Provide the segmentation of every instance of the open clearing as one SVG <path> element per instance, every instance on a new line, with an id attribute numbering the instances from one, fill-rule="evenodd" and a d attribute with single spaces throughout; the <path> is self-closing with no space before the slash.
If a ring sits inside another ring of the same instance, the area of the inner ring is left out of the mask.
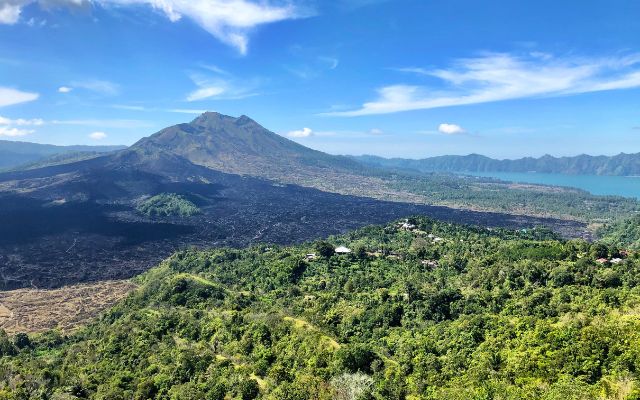
<path id="1" fill-rule="evenodd" d="M 68 332 L 82 325 L 124 297 L 137 286 L 129 281 L 121 280 L 119 281 L 107 281 L 69 286 L 53 290 L 31 289 L 23 289 L 0 292 L 0 327 L 10 334 L 21 332 L 31 333 L 44 331 L 50 329 L 58 329 Z"/>

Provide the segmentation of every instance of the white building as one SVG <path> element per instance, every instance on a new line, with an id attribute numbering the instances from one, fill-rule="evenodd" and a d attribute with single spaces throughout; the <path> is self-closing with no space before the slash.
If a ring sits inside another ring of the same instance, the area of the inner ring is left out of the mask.
<path id="1" fill-rule="evenodd" d="M 351 249 L 348 248 L 343 246 L 340 246 L 336 248 L 335 251 L 336 254 L 347 254 L 351 253 Z"/>

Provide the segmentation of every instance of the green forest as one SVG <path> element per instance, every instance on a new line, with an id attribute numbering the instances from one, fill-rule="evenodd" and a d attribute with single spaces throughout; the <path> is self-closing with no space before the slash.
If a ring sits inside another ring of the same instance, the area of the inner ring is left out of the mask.
<path id="1" fill-rule="evenodd" d="M 142 202 L 137 208 L 138 212 L 149 217 L 189 217 L 200 213 L 200 209 L 192 202 L 183 196 L 173 193 L 161 193 Z"/>
<path id="2" fill-rule="evenodd" d="M 603 242 L 623 246 L 636 250 L 640 249 L 640 215 L 634 215 L 633 217 L 616 221 L 601 228 L 598 232 L 598 234 Z"/>
<path id="3" fill-rule="evenodd" d="M 373 226 L 322 241 L 287 247 L 260 245 L 245 249 L 184 250 L 134 280 L 140 286 L 130 296 L 88 326 L 68 335 L 53 331 L 37 335 L 0 336 L 0 399 L 362 399 L 640 399 L 640 254 L 609 244 L 560 239 L 545 229 L 513 231 L 466 227 L 418 217 L 384 226 Z M 337 245 L 351 248 L 350 254 L 334 254 Z"/>

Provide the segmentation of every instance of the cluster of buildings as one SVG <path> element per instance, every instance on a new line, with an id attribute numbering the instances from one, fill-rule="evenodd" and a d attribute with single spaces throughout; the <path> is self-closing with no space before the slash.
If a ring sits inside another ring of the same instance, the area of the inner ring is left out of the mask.
<path id="1" fill-rule="evenodd" d="M 599 263 L 600 264 L 604 264 L 608 263 L 613 264 L 619 264 L 624 261 L 623 260 L 622 258 L 614 258 L 610 259 L 606 258 L 600 258 L 595 261 Z"/>
<path id="2" fill-rule="evenodd" d="M 334 253 L 340 255 L 350 254 L 352 251 L 351 249 L 344 246 L 339 246 L 334 249 Z M 305 257 L 306 260 L 310 261 L 314 260 L 318 258 L 316 253 L 307 253 Z"/>

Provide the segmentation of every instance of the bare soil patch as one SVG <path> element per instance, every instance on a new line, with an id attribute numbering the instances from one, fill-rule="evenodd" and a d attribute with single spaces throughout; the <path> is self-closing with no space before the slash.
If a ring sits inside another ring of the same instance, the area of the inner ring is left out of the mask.
<path id="1" fill-rule="evenodd" d="M 59 329 L 66 332 L 74 330 L 102 312 L 124 297 L 137 287 L 131 281 L 122 280 L 120 281 L 107 281 L 75 285 L 50 290 L 36 289 L 22 289 L 0 292 L 0 327 L 10 334 L 21 332 L 31 333 L 40 332 L 50 329 Z"/>

